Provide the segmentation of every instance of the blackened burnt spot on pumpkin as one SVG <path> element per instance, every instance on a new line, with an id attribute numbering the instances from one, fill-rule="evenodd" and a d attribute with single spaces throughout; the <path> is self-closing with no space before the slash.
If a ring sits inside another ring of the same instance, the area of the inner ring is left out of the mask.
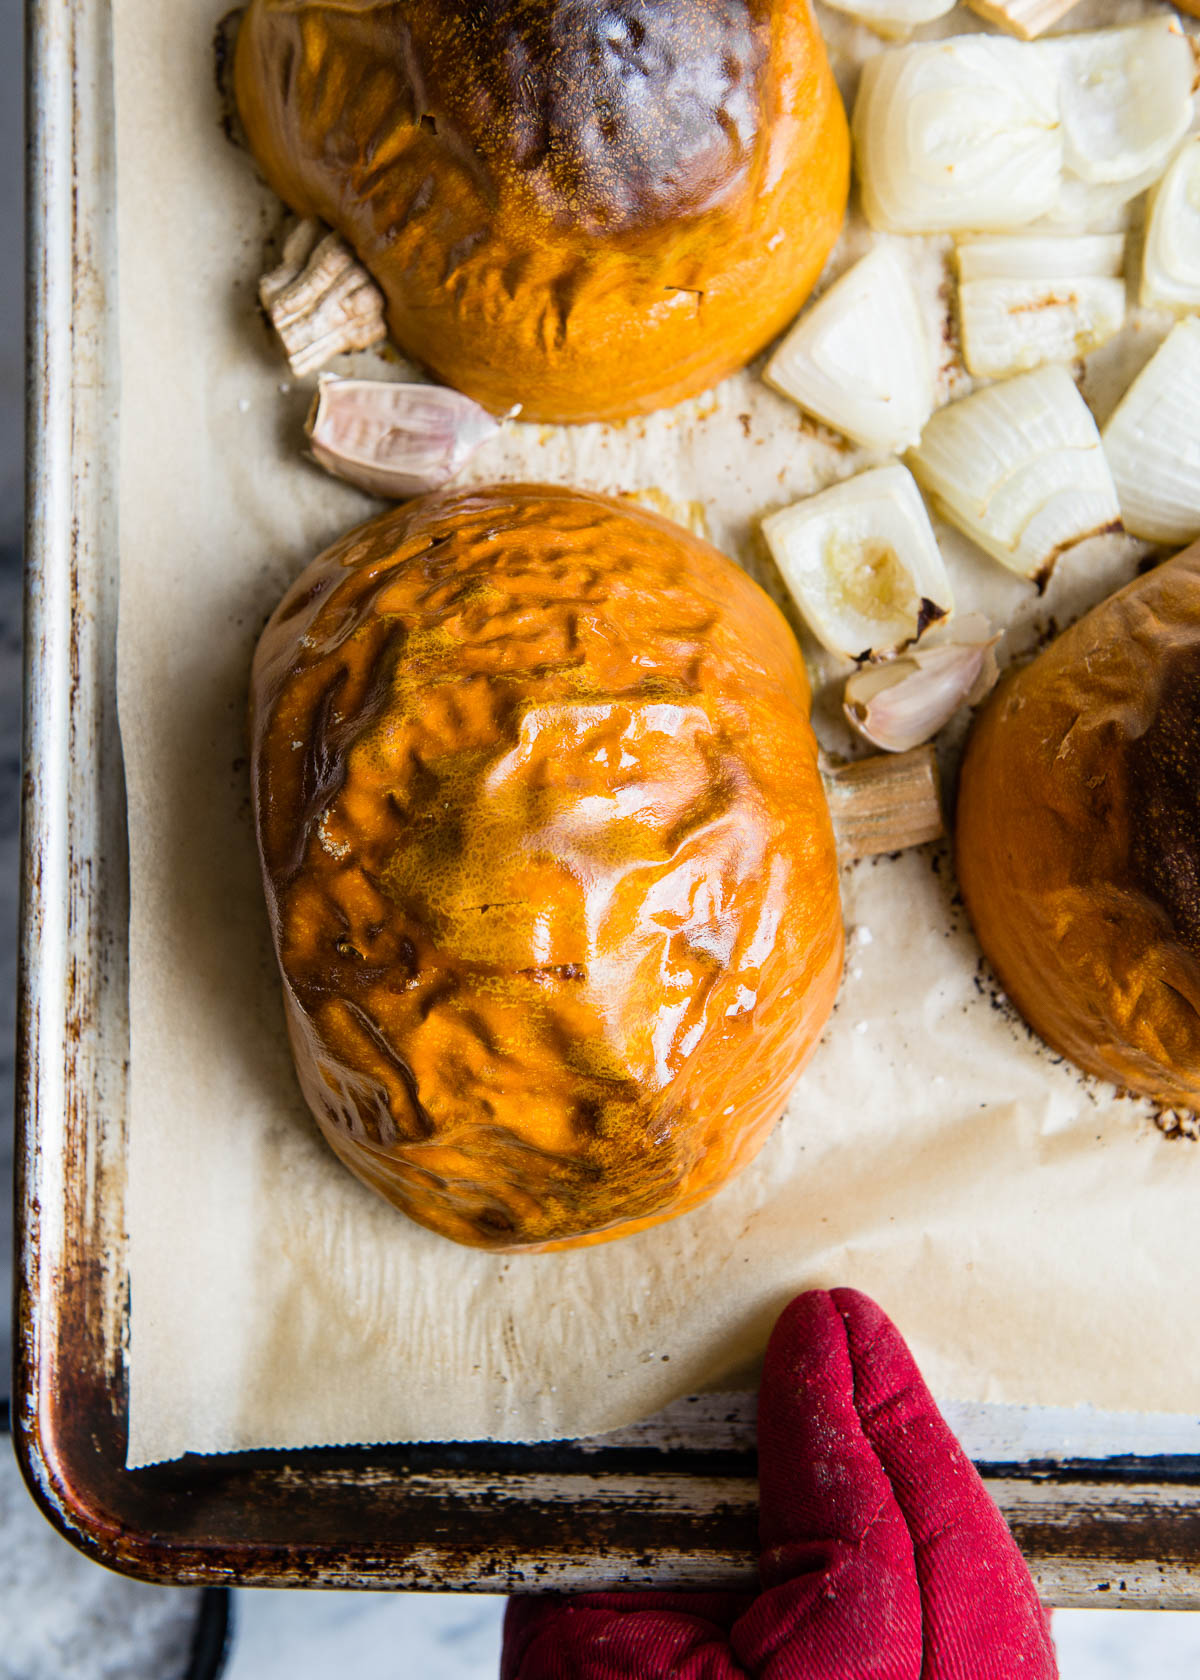
<path id="1" fill-rule="evenodd" d="M 513 1234 L 516 1228 L 513 1218 L 506 1212 L 492 1208 L 486 1208 L 476 1215 L 475 1224 L 482 1234 L 489 1237 L 507 1237 Z"/>
<path id="2" fill-rule="evenodd" d="M 572 1122 L 579 1135 L 588 1138 L 596 1138 L 603 1135 L 603 1108 L 599 1101 L 587 1095 L 576 1098 L 572 1113 Z"/>
<path id="3" fill-rule="evenodd" d="M 1200 666 L 1171 673 L 1152 726 L 1130 749 L 1131 857 L 1140 886 L 1164 907 L 1181 942 L 1200 957 Z"/>

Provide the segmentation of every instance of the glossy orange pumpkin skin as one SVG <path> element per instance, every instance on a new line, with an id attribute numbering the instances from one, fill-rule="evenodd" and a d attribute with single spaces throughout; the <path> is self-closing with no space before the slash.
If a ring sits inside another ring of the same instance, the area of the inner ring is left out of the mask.
<path id="1" fill-rule="evenodd" d="M 296 212 L 322 218 L 341 232 L 383 289 L 394 342 L 436 375 L 498 413 L 520 403 L 527 418 L 564 421 L 618 418 L 666 406 L 712 385 L 747 362 L 791 321 L 816 280 L 841 226 L 850 177 L 846 118 L 808 0 L 251 0 L 237 40 L 234 88 L 249 143 L 268 182 Z"/>
<path id="2" fill-rule="evenodd" d="M 842 964 L 842 932 L 833 831 L 818 770 L 804 667 L 786 622 L 763 592 L 726 557 L 667 520 L 596 496 L 541 487 L 511 487 L 425 496 L 358 529 L 311 564 L 264 629 L 255 659 L 252 690 L 253 788 L 264 876 L 299 1081 L 327 1141 L 357 1176 L 418 1221 L 460 1242 L 497 1249 L 556 1247 L 616 1237 L 696 1207 L 753 1157 L 774 1125 L 831 1009 Z"/>
<path id="3" fill-rule="evenodd" d="M 1200 1108 L 1200 545 L 1195 545 L 1103 602 L 997 690 L 971 732 L 963 765 L 956 826 L 957 867 L 965 902 L 986 955 L 1016 1007 L 1049 1045 L 1091 1073 L 1171 1106 Z"/>

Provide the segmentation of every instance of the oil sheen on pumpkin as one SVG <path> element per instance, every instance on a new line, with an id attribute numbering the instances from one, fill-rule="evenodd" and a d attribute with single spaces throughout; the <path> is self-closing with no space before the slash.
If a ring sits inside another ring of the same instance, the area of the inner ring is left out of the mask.
<path id="1" fill-rule="evenodd" d="M 1200 545 L 1195 545 L 1106 600 L 998 689 L 972 731 L 963 765 L 955 838 L 959 879 L 980 943 L 1015 1005 L 1047 1043 L 1089 1072 L 1170 1105 L 1200 1108 Z"/>
<path id="2" fill-rule="evenodd" d="M 842 935 L 834 841 L 810 725 L 807 679 L 791 632 L 772 602 L 736 565 L 671 522 L 596 496 L 538 486 L 425 496 L 358 529 L 308 567 L 273 615 L 257 648 L 252 685 L 253 783 L 264 876 L 299 1081 L 328 1142 L 356 1175 L 418 1221 L 460 1242 L 496 1248 L 534 1248 L 603 1240 L 676 1215 L 706 1199 L 758 1152 L 824 1026 L 841 972 Z"/>
<path id="3" fill-rule="evenodd" d="M 345 236 L 384 291 L 394 342 L 438 376 L 498 413 L 522 403 L 526 418 L 563 421 L 621 417 L 662 407 L 708 387 L 749 360 L 791 321 L 816 279 L 840 227 L 848 192 L 849 146 L 844 112 L 808 0 L 251 0 L 236 43 L 235 83 L 239 109 L 253 152 L 269 183 L 296 212 L 321 217 Z"/>

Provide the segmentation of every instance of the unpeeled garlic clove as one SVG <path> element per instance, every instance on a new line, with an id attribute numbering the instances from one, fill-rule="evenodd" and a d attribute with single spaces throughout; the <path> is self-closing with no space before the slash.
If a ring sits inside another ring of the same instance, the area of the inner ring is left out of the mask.
<path id="1" fill-rule="evenodd" d="M 498 431 L 498 422 L 478 404 L 456 391 L 440 385 L 349 379 L 322 376 L 306 425 L 314 459 L 329 472 L 377 496 L 400 499 L 442 487 L 460 471 L 479 445 Z"/>
<path id="2" fill-rule="evenodd" d="M 383 295 L 343 240 L 311 217 L 300 221 L 287 237 L 280 264 L 260 279 L 259 299 L 284 345 L 292 372 L 300 377 L 319 369 L 339 353 L 368 348 L 386 337 Z"/>
<path id="3" fill-rule="evenodd" d="M 986 622 L 975 615 L 961 622 L 955 639 L 936 646 L 919 647 L 884 662 L 863 665 L 848 678 L 844 692 L 844 711 L 849 722 L 867 741 L 888 752 L 905 752 L 931 739 L 963 705 L 978 703 L 994 684 L 999 674 L 994 649 L 1001 636 L 989 632 Z"/>

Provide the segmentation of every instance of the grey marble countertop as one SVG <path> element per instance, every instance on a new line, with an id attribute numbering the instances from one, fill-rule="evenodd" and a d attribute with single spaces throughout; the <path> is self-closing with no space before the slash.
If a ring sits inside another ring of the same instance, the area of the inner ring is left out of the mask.
<path id="1" fill-rule="evenodd" d="M 11 1286 L 11 1190 L 14 990 L 17 907 L 21 661 L 20 634 L 22 483 L 21 0 L 0 0 L 0 222 L 9 232 L 0 245 L 0 1178 L 0 1338 L 7 1372 Z M 236 1594 L 228 1680 L 322 1680 L 332 1676 L 412 1676 L 419 1680 L 496 1680 L 503 1600 L 492 1597 L 260 1592 Z M 0 1680 L 37 1680 L 57 1672 L 66 1680 L 175 1680 L 165 1673 L 164 1615 L 156 1610 L 157 1597 L 179 1601 L 171 1589 L 135 1588 L 83 1561 L 46 1528 L 37 1539 L 38 1570 L 26 1568 L 31 1521 L 39 1523 L 14 1475 L 0 1475 Z M 1081 1610 L 1055 1619 L 1063 1680 L 1193 1680 L 1200 1674 L 1200 1617 Z M 30 1612 L 37 1590 L 72 1612 L 42 1625 Z M 88 1634 L 67 1647 L 66 1622 Z"/>

